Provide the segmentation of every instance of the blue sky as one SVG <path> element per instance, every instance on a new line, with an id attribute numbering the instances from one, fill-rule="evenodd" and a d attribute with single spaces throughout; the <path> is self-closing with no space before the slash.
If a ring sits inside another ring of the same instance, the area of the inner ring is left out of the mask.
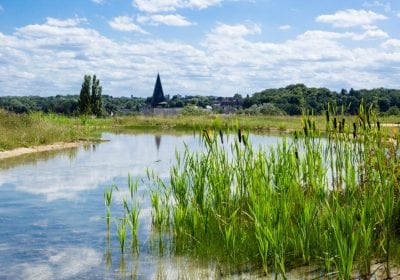
<path id="1" fill-rule="evenodd" d="M 280 87 L 295 83 L 303 83 L 309 86 L 325 87 L 335 90 L 346 88 L 400 87 L 400 1 L 368 0 L 278 0 L 64 0 L 0 0 L 0 95 L 34 95 L 47 96 L 61 94 L 78 94 L 84 74 L 97 74 L 103 86 L 103 93 L 115 96 L 151 96 L 156 76 L 160 72 L 165 94 L 231 96 L 236 93 L 244 95 L 272 87 Z"/>

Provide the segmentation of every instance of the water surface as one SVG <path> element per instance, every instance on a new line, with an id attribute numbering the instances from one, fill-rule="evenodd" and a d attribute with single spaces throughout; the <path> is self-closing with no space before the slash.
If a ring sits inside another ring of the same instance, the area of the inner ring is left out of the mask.
<path id="1" fill-rule="evenodd" d="M 175 150 L 183 151 L 185 142 L 191 151 L 201 149 L 199 137 L 192 135 L 114 134 L 108 133 L 102 136 L 110 141 L 67 150 L 30 155 L 0 161 L 0 279 L 107 279 L 136 277 L 140 279 L 171 278 L 197 278 L 216 277 L 217 270 L 214 264 L 204 264 L 186 258 L 160 254 L 153 240 L 151 225 L 151 209 L 148 197 L 148 187 L 143 183 L 139 184 L 138 194 L 141 204 L 139 231 L 139 254 L 135 251 L 121 254 L 115 234 L 115 223 L 111 222 L 111 236 L 108 241 L 104 215 L 105 211 L 103 195 L 105 188 L 114 184 L 118 185 L 122 191 L 114 193 L 112 213 L 120 216 L 122 196 L 127 193 L 127 178 L 129 173 L 134 179 L 145 178 L 147 169 L 152 170 L 168 182 L 170 168 L 175 162 Z M 276 145 L 280 138 L 273 136 L 251 136 L 253 144 L 267 146 Z"/>

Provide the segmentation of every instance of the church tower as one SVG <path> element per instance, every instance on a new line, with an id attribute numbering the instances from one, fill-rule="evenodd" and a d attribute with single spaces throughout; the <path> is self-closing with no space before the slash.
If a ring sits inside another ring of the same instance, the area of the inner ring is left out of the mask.
<path id="1" fill-rule="evenodd" d="M 154 108 L 157 107 L 158 104 L 162 102 L 165 102 L 165 99 L 162 86 L 160 77 L 159 73 L 158 73 L 154 89 L 151 102 L 151 106 Z"/>

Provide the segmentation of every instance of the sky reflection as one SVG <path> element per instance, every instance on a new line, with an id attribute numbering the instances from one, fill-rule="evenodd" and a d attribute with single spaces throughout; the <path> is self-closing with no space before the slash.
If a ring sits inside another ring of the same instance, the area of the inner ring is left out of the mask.
<path id="1" fill-rule="evenodd" d="M 44 196 L 48 202 L 60 199 L 75 200 L 82 192 L 95 189 L 99 186 L 110 184 L 118 177 L 127 177 L 128 173 L 135 177 L 145 176 L 146 168 L 152 169 L 162 177 L 167 177 L 169 173 L 169 168 L 174 158 L 175 147 L 182 150 L 184 142 L 188 143 L 189 147 L 196 145 L 196 140 L 191 136 L 163 136 L 163 143 L 161 143 L 161 136 L 156 136 L 156 142 L 153 135 L 117 135 L 107 134 L 103 137 L 112 141 L 96 145 L 95 148 L 86 149 L 81 147 L 74 157 L 61 156 L 48 160 L 30 163 L 1 171 L 0 182 L 0 187 L 6 183 L 14 186 L 17 191 L 31 194 Z"/>
<path id="2" fill-rule="evenodd" d="M 216 266 L 201 265 L 186 258 L 170 256 L 159 256 L 152 242 L 154 235 L 151 226 L 151 204 L 149 198 L 149 186 L 140 180 L 137 196 L 140 206 L 138 237 L 140 255 L 128 253 L 121 255 L 115 231 L 116 226 L 115 217 L 119 217 L 123 214 L 122 198 L 128 196 L 127 180 L 130 173 L 134 180 L 146 177 L 146 169 L 152 170 L 168 181 L 170 168 L 175 163 L 175 151 L 184 151 L 184 142 L 191 151 L 201 149 L 199 138 L 192 135 L 114 134 L 107 133 L 102 136 L 111 141 L 58 153 L 32 155 L 15 160 L 1 161 L 0 172 L 0 279 L 88 279 L 121 278 L 135 276 L 141 279 L 151 279 L 165 275 L 171 278 L 190 275 L 214 276 Z M 111 234 L 108 240 L 104 217 L 105 211 L 103 194 L 105 187 L 115 184 L 121 189 L 113 194 Z M 261 145 L 267 146 L 274 145 L 279 141 L 279 137 L 252 136 L 252 141 L 256 146 Z M 229 145 L 229 141 L 225 141 L 225 145 Z"/>

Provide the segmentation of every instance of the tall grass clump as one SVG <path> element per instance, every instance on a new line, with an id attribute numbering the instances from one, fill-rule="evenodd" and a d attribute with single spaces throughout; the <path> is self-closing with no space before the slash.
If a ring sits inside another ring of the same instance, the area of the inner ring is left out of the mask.
<path id="1" fill-rule="evenodd" d="M 222 132 L 204 131 L 202 135 L 204 148 L 199 152 L 193 152 L 188 149 L 177 155 L 177 164 L 171 168 L 170 183 L 166 185 L 157 180 L 161 190 L 152 194 L 153 222 L 157 224 L 160 219 L 168 224 L 163 230 L 172 236 L 172 248 L 175 254 L 189 254 L 210 259 L 222 264 L 223 273 L 236 273 L 242 271 L 261 269 L 262 273 L 287 278 L 288 271 L 299 266 L 316 266 L 323 275 L 335 275 L 341 279 L 348 279 L 357 275 L 363 278 L 372 277 L 371 266 L 374 261 L 386 266 L 386 277 L 392 277 L 390 268 L 395 264 L 392 246 L 397 246 L 400 228 L 399 169 L 399 137 L 381 133 L 380 125 L 373 110 L 360 106 L 359 115 L 353 122 L 348 122 L 331 107 L 326 111 L 326 132 L 318 132 L 313 116 L 304 115 L 302 123 L 303 129 L 282 140 L 277 146 L 268 149 L 252 147 L 247 134 L 238 129 L 237 136 L 224 136 Z M 161 214 L 161 209 L 169 209 Z"/>
<path id="2" fill-rule="evenodd" d="M 72 122 L 60 121 L 69 118 L 59 117 L 56 115 L 46 115 L 39 113 L 35 113 L 18 115 L 13 113 L 0 110 L 0 151 L 14 149 L 14 148 L 35 146 L 54 143 L 57 142 L 71 142 L 84 139 L 88 139 L 96 135 L 93 129 L 85 126 L 77 126 Z"/>

